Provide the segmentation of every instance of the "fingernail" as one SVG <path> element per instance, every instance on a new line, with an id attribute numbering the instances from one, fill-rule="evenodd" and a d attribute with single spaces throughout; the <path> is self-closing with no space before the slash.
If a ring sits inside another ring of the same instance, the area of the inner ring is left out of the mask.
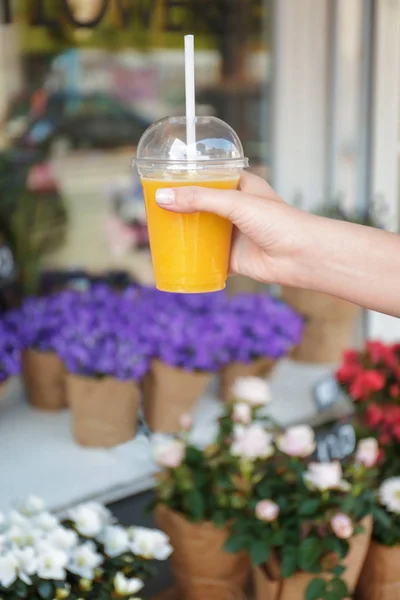
<path id="1" fill-rule="evenodd" d="M 156 200 L 157 204 L 162 205 L 169 205 L 174 203 L 175 201 L 175 193 L 173 189 L 169 189 L 163 188 L 162 189 L 158 189 L 156 192 Z"/>

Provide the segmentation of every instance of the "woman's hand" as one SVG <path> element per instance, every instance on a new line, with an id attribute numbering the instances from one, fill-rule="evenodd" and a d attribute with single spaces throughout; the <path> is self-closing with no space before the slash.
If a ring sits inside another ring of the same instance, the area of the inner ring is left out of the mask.
<path id="1" fill-rule="evenodd" d="M 285 268 L 289 271 L 298 250 L 301 246 L 301 222 L 307 215 L 284 203 L 264 179 L 246 172 L 242 176 L 238 191 L 224 190 L 216 190 L 200 187 L 181 187 L 167 190 L 159 189 L 156 196 L 158 204 L 167 210 L 183 213 L 190 213 L 199 211 L 215 213 L 233 222 L 235 226 L 232 243 L 230 266 L 231 273 L 244 275 L 261 282 L 286 283 L 290 273 L 285 274 Z"/>

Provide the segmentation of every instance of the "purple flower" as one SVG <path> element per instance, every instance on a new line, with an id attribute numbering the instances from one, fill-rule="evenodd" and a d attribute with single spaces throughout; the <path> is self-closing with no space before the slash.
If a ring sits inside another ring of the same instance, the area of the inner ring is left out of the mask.
<path id="1" fill-rule="evenodd" d="M 20 372 L 20 345 L 18 331 L 16 324 L 17 315 L 13 310 L 12 313 L 2 316 L 0 322 L 0 383 L 2 383 L 12 376 L 18 375 Z"/>

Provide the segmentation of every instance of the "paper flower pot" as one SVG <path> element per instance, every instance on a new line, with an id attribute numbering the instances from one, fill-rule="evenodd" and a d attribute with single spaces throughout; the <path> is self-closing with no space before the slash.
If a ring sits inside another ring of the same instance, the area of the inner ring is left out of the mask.
<path id="1" fill-rule="evenodd" d="M 400 572 L 399 568 L 400 556 L 400 545 L 388 547 L 372 541 L 367 555 L 357 588 L 357 597 L 360 600 L 399 600 L 400 596 Z"/>
<path id="2" fill-rule="evenodd" d="M 110 377 L 106 377 L 98 379 L 68 374 L 67 379 L 67 398 L 72 411 L 72 419 L 74 436 L 77 442 L 83 446 L 100 447 L 112 447 L 130 440 L 136 435 L 139 400 L 139 389 L 133 381 L 119 381 Z"/>
<path id="3" fill-rule="evenodd" d="M 143 409 L 146 422 L 151 431 L 156 432 L 175 433 L 179 428 L 180 415 L 192 412 L 198 399 L 205 391 L 211 379 L 211 375 L 206 372 L 187 371 L 183 369 L 171 367 L 159 360 L 153 360 L 149 371 L 145 376 L 143 382 Z"/>
<path id="4" fill-rule="evenodd" d="M 44 410 L 56 411 L 67 407 L 65 385 L 65 370 L 62 362 L 55 352 L 43 352 L 32 349 L 27 349 L 22 352 L 22 374 L 29 402 L 33 407 Z"/>
<path id="5" fill-rule="evenodd" d="M 255 376 L 258 377 L 265 377 L 270 376 L 276 364 L 275 360 L 267 357 L 263 357 L 249 363 L 233 362 L 228 364 L 221 369 L 220 374 L 220 396 L 224 402 L 228 402 L 232 401 L 232 388 L 235 380 L 241 377 Z"/>
<path id="6" fill-rule="evenodd" d="M 330 577 L 330 574 L 313 574 L 302 572 L 297 573 L 293 576 L 287 579 L 279 579 L 279 569 L 274 568 L 275 565 L 267 565 L 267 568 L 260 568 L 254 569 L 255 596 L 255 600 L 304 600 L 306 591 L 310 581 L 317 577 Z M 364 532 L 354 537 L 350 542 L 350 546 L 349 553 L 341 563 L 346 569 L 343 574 L 342 577 L 346 582 L 351 594 L 354 591 L 367 555 L 372 529 L 372 521 L 371 517 L 367 517 L 361 523 L 364 528 Z M 365 596 L 366 600 L 370 600 L 370 596 Z"/>
<path id="7" fill-rule="evenodd" d="M 292 351 L 291 356 L 294 360 L 313 364 L 332 363 L 339 362 L 345 349 L 352 345 L 353 339 L 355 320 L 361 309 L 356 305 L 335 297 L 310 290 L 282 287 L 282 299 L 305 317 L 305 327 L 302 342 Z"/>
<path id="8" fill-rule="evenodd" d="M 155 510 L 155 519 L 159 527 L 169 536 L 173 551 L 171 558 L 171 562 L 179 590 L 179 597 L 183 600 L 231 600 L 239 596 L 246 583 L 249 573 L 249 562 L 245 553 L 231 554 L 224 551 L 223 547 L 229 534 L 227 528 L 218 528 L 210 522 L 191 523 L 178 513 L 160 504 Z"/>

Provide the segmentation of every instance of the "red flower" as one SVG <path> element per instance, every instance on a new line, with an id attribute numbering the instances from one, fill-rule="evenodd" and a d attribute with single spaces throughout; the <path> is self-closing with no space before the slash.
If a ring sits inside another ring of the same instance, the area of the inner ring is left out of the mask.
<path id="1" fill-rule="evenodd" d="M 387 424 L 391 426 L 395 425 L 400 424 L 400 407 L 398 406 L 389 406 L 385 406 L 383 410 L 383 419 Z"/>
<path id="2" fill-rule="evenodd" d="M 396 383 L 397 384 L 392 384 L 389 389 L 390 396 L 395 399 L 399 397 L 400 393 L 400 385 Z"/>
<path id="3" fill-rule="evenodd" d="M 390 435 L 386 433 L 382 433 L 379 438 L 379 444 L 383 446 L 384 446 L 388 445 L 391 441 L 391 439 Z"/>
<path id="4" fill-rule="evenodd" d="M 344 363 L 338 370 L 336 374 L 337 379 L 339 383 L 344 385 L 346 384 L 350 384 L 361 371 L 362 373 L 362 367 L 357 363 Z"/>
<path id="5" fill-rule="evenodd" d="M 382 342 L 376 341 L 369 341 L 366 345 L 367 352 L 368 352 L 371 359 L 374 364 L 378 364 L 379 362 L 383 362 L 385 357 L 387 348 Z"/>
<path id="6" fill-rule="evenodd" d="M 343 362 L 347 364 L 347 363 L 351 363 L 358 362 L 359 360 L 360 354 L 358 351 L 352 350 L 348 350 L 343 353 Z"/>
<path id="7" fill-rule="evenodd" d="M 367 370 L 358 374 L 350 386 L 349 393 L 354 400 L 364 400 L 372 393 L 382 390 L 385 384 L 385 378 L 381 372 L 374 370 Z"/>
<path id="8" fill-rule="evenodd" d="M 393 434 L 397 441 L 400 441 L 400 423 L 398 424 L 396 424 L 393 428 Z"/>
<path id="9" fill-rule="evenodd" d="M 367 423 L 369 427 L 374 428 L 382 422 L 383 418 L 383 411 L 380 407 L 375 404 L 370 404 L 367 408 L 366 417 Z"/>

